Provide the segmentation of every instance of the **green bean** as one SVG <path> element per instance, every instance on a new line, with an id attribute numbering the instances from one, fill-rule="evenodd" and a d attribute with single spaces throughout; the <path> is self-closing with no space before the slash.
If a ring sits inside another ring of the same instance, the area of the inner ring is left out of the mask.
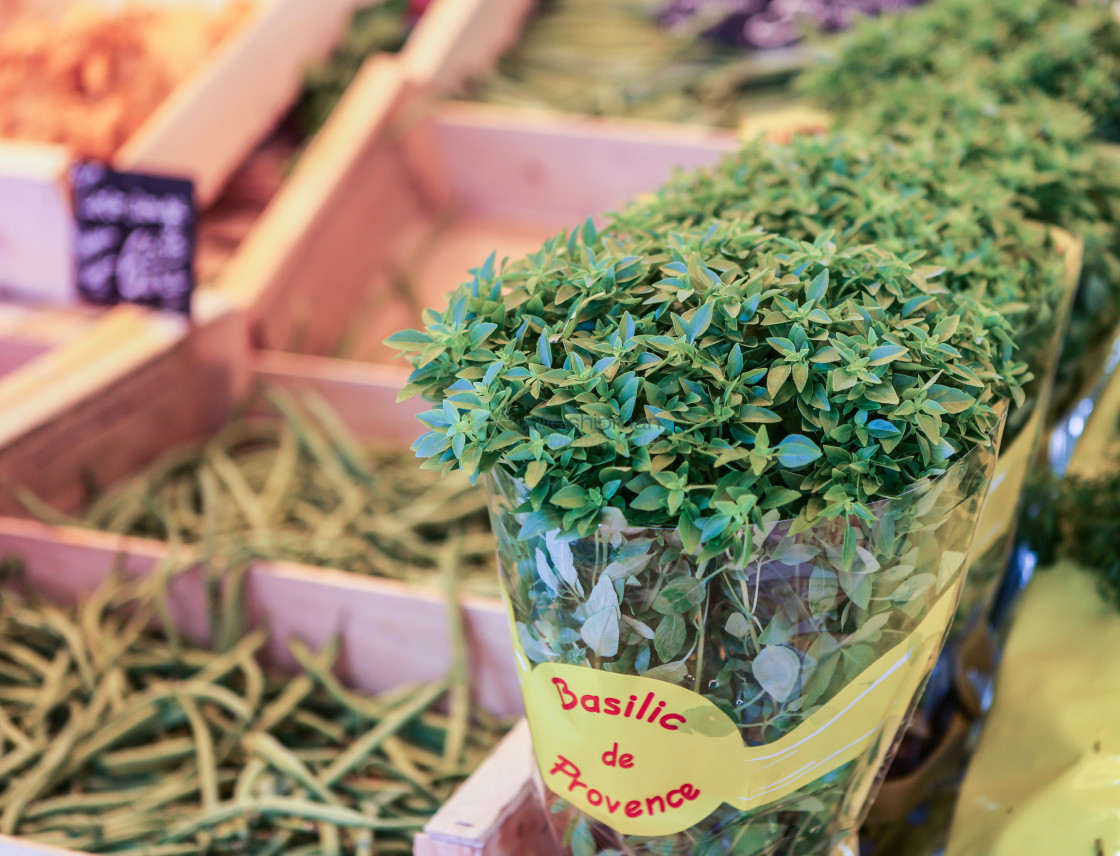
<path id="1" fill-rule="evenodd" d="M 51 665 L 51 661 L 43 657 L 32 648 L 25 645 L 10 643 L 3 647 L 0 651 L 17 665 L 23 667 L 23 678 L 30 679 L 36 674 L 42 676 L 49 672 Z"/>
<path id="2" fill-rule="evenodd" d="M 340 801 L 329 789 L 321 783 L 303 763 L 273 737 L 260 732 L 246 735 L 243 742 L 247 750 L 252 754 L 262 759 L 276 769 L 296 779 L 323 802 L 335 805 L 341 805 Z"/>
<path id="3" fill-rule="evenodd" d="M 358 830 L 354 837 L 354 852 L 355 856 L 373 856 L 375 843 L 372 830 Z"/>
<path id="4" fill-rule="evenodd" d="M 312 679 L 305 674 L 301 674 L 291 681 L 284 689 L 279 696 L 270 703 L 262 712 L 257 722 L 257 727 L 263 731 L 269 732 L 290 716 L 295 709 L 302 703 L 313 690 L 315 685 Z"/>
<path id="5" fill-rule="evenodd" d="M 278 814 L 309 821 L 327 822 L 337 826 L 387 830 L 415 830 L 424 826 L 424 820 L 418 817 L 400 818 L 380 818 L 367 816 L 350 809 L 302 800 L 280 797 L 267 797 L 241 803 L 227 804 L 168 830 L 164 837 L 165 841 L 179 840 L 197 831 L 243 814 L 255 813 L 263 815 Z"/>
<path id="6" fill-rule="evenodd" d="M 0 736 L 18 748 L 28 748 L 32 746 L 32 742 L 30 738 L 14 724 L 1 706 L 0 709 Z"/>
<path id="7" fill-rule="evenodd" d="M 185 694 L 177 694 L 175 698 L 185 713 L 190 726 L 194 742 L 199 778 L 202 806 L 204 810 L 211 810 L 219 803 L 217 762 L 211 733 L 209 728 L 191 697 Z"/>
<path id="8" fill-rule="evenodd" d="M 324 856 L 342 856 L 342 851 L 341 840 L 337 826 L 332 823 L 322 821 L 318 823 L 318 829 L 320 841 L 320 853 Z"/>
<path id="9" fill-rule="evenodd" d="M 331 764 L 318 778 L 326 784 L 334 784 L 364 758 L 377 749 L 384 740 L 393 735 L 435 702 L 447 689 L 447 681 L 442 681 L 418 691 L 414 698 L 396 708 L 382 719 L 377 725 L 356 741 Z"/>
<path id="10" fill-rule="evenodd" d="M 182 844 L 152 845 L 146 844 L 133 848 L 119 849 L 114 852 L 119 856 L 196 856 L 199 851 L 198 846 L 192 843 Z"/>
<path id="11" fill-rule="evenodd" d="M 94 672 L 90 662 L 90 658 L 79 627 L 58 609 L 51 608 L 44 610 L 44 615 L 67 644 L 81 677 L 87 688 L 92 688 L 95 682 Z"/>
<path id="12" fill-rule="evenodd" d="M 268 639 L 267 631 L 258 628 L 252 631 L 224 653 L 216 657 L 211 658 L 204 668 L 194 678 L 200 683 L 214 683 L 221 680 L 239 668 L 244 668 L 244 664 L 254 656 Z"/>
<path id="13" fill-rule="evenodd" d="M 444 578 L 448 618 L 449 634 L 455 642 L 450 677 L 450 720 L 444 745 L 443 769 L 453 769 L 459 766 L 465 744 L 471 711 L 471 677 L 467 657 L 466 634 L 459 594 L 459 579 L 457 571 L 459 553 L 458 538 L 454 536 L 451 544 L 445 549 L 441 562 Z"/>
<path id="14" fill-rule="evenodd" d="M 467 758 L 481 759 L 480 742 L 494 743 L 499 732 L 489 727 L 465 740 L 454 769 L 444 769 L 451 719 L 430 712 L 454 681 L 402 686 L 373 699 L 345 687 L 330 671 L 340 649 L 337 638 L 316 654 L 298 639 L 289 645 L 306 670 L 289 679 L 263 670 L 255 660 L 267 638 L 264 630 L 229 636 L 223 652 L 204 651 L 183 640 L 152 635 L 153 618 L 166 610 L 169 580 L 187 563 L 171 563 L 146 579 L 132 580 L 116 575 L 73 612 L 37 602 L 0 601 L 0 648 L 20 683 L 0 687 L 0 830 L 41 843 L 87 851 L 175 856 L 279 856 L 309 848 L 321 853 L 407 853 L 410 839 L 469 772 Z M 206 571 L 222 594 L 245 557 L 233 557 L 223 572 Z M 245 607 L 233 599 L 226 606 L 211 598 L 212 626 L 235 624 L 222 610 Z"/>
<path id="15" fill-rule="evenodd" d="M 324 400 L 310 393 L 299 399 L 275 389 L 266 398 L 279 420 L 234 420 L 201 448 L 177 450 L 128 483 L 95 499 L 88 508 L 87 524 L 123 533 L 168 539 L 168 543 L 200 544 L 199 557 L 207 567 L 238 563 L 245 555 L 339 568 L 365 574 L 433 585 L 448 527 L 462 528 L 461 571 L 471 589 L 488 594 L 496 593 L 495 543 L 489 530 L 484 492 L 456 474 L 442 481 L 436 473 L 419 470 L 411 453 L 404 448 L 373 447 L 364 451 Z M 230 600 L 214 638 L 225 644 L 238 633 L 235 604 Z M 166 614 L 160 614 L 168 635 L 177 637 Z M 219 591 L 211 579 L 212 595 Z"/>
<path id="16" fill-rule="evenodd" d="M 52 741 L 50 746 L 43 754 L 38 764 L 9 786 L 3 812 L 0 816 L 0 834 L 10 835 L 15 832 L 24 810 L 41 792 L 49 786 L 59 770 L 66 762 L 74 746 L 86 726 L 79 705 L 72 704 L 68 724 Z"/>
<path id="17" fill-rule="evenodd" d="M 68 675 L 72 660 L 69 650 L 61 649 L 54 660 L 44 673 L 42 685 L 39 690 L 37 700 L 25 718 L 34 721 L 41 719 L 58 704 L 67 702 L 66 696 L 63 692 L 63 685 Z"/>
<path id="18" fill-rule="evenodd" d="M 0 781 L 2 781 L 35 759 L 41 753 L 42 748 L 34 743 L 20 747 L 0 758 Z"/>
<path id="19" fill-rule="evenodd" d="M 132 806 L 133 811 L 145 812 L 160 809 L 169 804 L 199 792 L 200 782 L 197 773 L 193 771 L 179 773 L 169 779 L 163 781 Z M 229 770 L 224 770 L 219 773 L 219 787 L 226 785 L 235 779 L 236 773 Z"/>
<path id="20" fill-rule="evenodd" d="M 221 448 L 214 448 L 209 451 L 206 464 L 211 467 L 219 480 L 224 483 L 251 529 L 260 532 L 267 528 L 265 512 L 259 498 L 246 481 L 243 473 Z"/>
<path id="21" fill-rule="evenodd" d="M 381 704 L 369 702 L 346 689 L 322 664 L 301 639 L 296 638 L 289 641 L 289 649 L 303 670 L 337 701 L 365 719 L 377 720 L 385 710 Z"/>
<path id="22" fill-rule="evenodd" d="M 125 776 L 164 768 L 170 763 L 180 761 L 194 752 L 195 742 L 192 738 L 184 736 L 169 738 L 135 747 L 106 752 L 97 761 L 97 765 L 113 776 Z"/>
<path id="23" fill-rule="evenodd" d="M 342 464 L 334 453 L 326 437 L 317 431 L 304 418 L 291 398 L 274 391 L 268 394 L 268 400 L 281 414 L 292 428 L 304 449 L 310 454 L 316 466 L 316 471 L 329 481 L 340 494 L 344 494 L 351 484 L 351 480 Z"/>
<path id="24" fill-rule="evenodd" d="M 293 721 L 309 730 L 318 732 L 329 740 L 336 742 L 343 742 L 346 738 L 346 730 L 341 726 L 326 720 L 309 710 L 299 710 L 292 714 Z"/>
<path id="25" fill-rule="evenodd" d="M 402 795 L 417 794 L 424 796 L 428 801 L 430 805 L 438 806 L 441 800 L 434 788 L 432 780 L 419 771 L 415 766 L 408 763 L 404 765 L 398 764 L 395 758 L 391 757 L 387 762 L 374 758 L 368 761 L 368 765 L 371 769 L 384 771 L 388 774 L 395 775 L 404 780 L 409 784 Z"/>

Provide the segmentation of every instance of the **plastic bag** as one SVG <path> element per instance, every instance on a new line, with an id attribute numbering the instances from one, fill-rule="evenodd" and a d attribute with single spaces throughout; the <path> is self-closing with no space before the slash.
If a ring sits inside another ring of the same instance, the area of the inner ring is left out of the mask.
<path id="1" fill-rule="evenodd" d="M 1020 605 L 998 676 L 996 699 L 960 795 L 946 856 L 1052 856 L 1070 854 L 1118 856 L 1120 847 L 1120 614 L 1100 597 L 1094 576 L 1072 565 L 1063 564 L 1034 576 Z"/>
<path id="2" fill-rule="evenodd" d="M 757 531 L 740 561 L 724 554 L 702 562 L 684 550 L 677 530 L 629 527 L 619 514 L 585 538 L 525 529 L 524 485 L 498 471 L 487 478 L 501 571 L 537 760 L 557 835 L 575 856 L 595 854 L 729 856 L 828 854 L 858 829 L 879 774 L 944 639 L 959 596 L 972 538 L 994 466 L 994 446 L 973 449 L 939 478 L 872 507 L 874 521 L 835 519 L 803 527 L 775 519 Z"/>

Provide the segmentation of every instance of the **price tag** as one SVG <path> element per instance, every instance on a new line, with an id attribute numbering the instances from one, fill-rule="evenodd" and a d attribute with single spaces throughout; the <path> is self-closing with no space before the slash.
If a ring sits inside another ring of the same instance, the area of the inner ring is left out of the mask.
<path id="1" fill-rule="evenodd" d="M 76 222 L 76 276 L 79 295 L 93 303 L 110 305 L 123 301 L 188 314 L 195 281 L 193 262 L 197 220 L 193 181 L 157 175 L 116 171 L 101 164 L 87 162 L 76 165 L 73 172 L 74 211 Z"/>

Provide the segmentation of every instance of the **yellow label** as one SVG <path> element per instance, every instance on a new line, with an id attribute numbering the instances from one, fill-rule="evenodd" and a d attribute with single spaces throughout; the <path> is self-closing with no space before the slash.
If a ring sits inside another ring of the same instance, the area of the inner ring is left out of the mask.
<path id="1" fill-rule="evenodd" d="M 956 585 L 931 610 L 912 634 L 865 670 L 860 676 L 783 738 L 761 747 L 744 747 L 737 725 L 719 707 L 692 691 L 654 679 L 610 673 L 581 666 L 558 664 L 531 665 L 521 650 L 516 654 L 536 758 L 546 786 L 588 815 L 625 835 L 668 836 L 694 826 L 726 802 L 743 811 L 778 801 L 865 752 L 876 740 L 892 740 L 936 652 L 955 605 Z"/>
<path id="2" fill-rule="evenodd" d="M 1031 463 L 1040 429 L 1042 414 L 1047 397 L 1036 403 L 1035 411 L 1028 423 L 1012 443 L 1003 450 L 998 458 L 984 507 L 977 528 L 972 554 L 976 558 L 982 557 L 1010 528 L 1018 510 L 1020 494 Z"/>

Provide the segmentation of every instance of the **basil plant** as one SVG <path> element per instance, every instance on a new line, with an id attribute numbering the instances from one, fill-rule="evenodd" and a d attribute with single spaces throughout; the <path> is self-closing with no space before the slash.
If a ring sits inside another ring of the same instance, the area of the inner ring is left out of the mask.
<path id="1" fill-rule="evenodd" d="M 414 369 L 404 395 L 421 395 L 433 404 L 414 449 L 426 468 L 463 471 L 488 483 L 502 581 L 517 646 L 526 668 L 575 668 L 674 684 L 711 702 L 748 750 L 791 738 L 920 631 L 940 644 L 956 597 L 992 468 L 1007 401 L 1021 394 L 1028 368 L 1015 356 L 1009 320 L 974 294 L 946 287 L 951 272 L 822 230 L 812 243 L 781 237 L 742 218 L 702 219 L 665 229 L 620 216 L 556 236 L 529 257 L 499 266 L 492 257 L 451 294 L 447 308 L 425 313 L 426 329 L 400 332 L 388 341 L 407 353 Z M 701 821 L 667 835 L 623 830 L 540 772 L 558 838 L 574 854 L 824 854 L 859 825 L 879 771 L 891 755 L 904 714 L 859 723 L 870 737 L 856 751 L 812 758 L 816 772 L 776 799 L 734 800 L 724 802 Z M 575 718 L 566 733 L 576 743 L 595 739 Z M 696 761 L 681 751 L 681 771 Z"/>

